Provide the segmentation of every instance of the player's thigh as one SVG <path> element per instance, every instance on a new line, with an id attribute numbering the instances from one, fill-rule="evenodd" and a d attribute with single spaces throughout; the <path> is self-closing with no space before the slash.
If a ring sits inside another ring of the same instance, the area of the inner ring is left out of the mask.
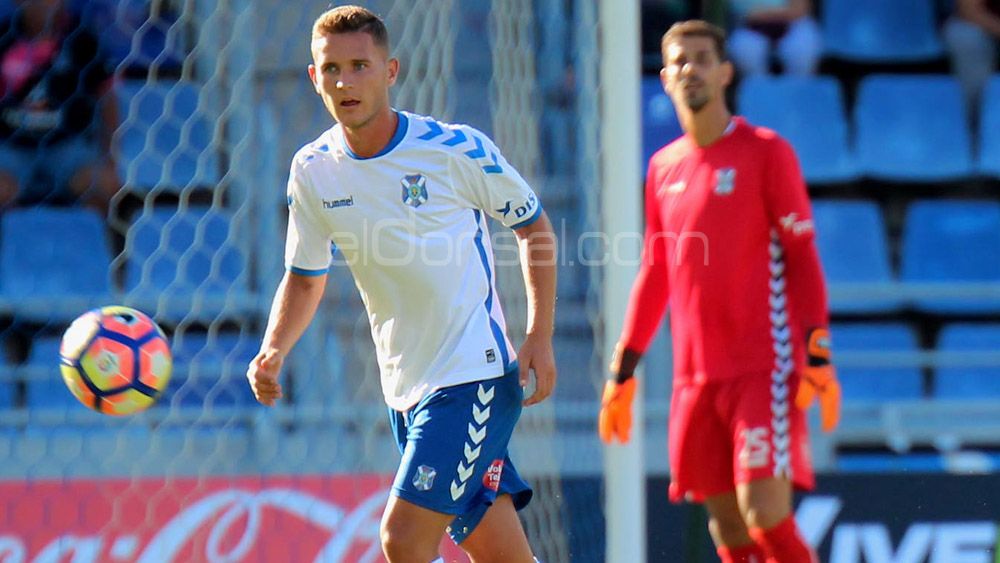
<path id="1" fill-rule="evenodd" d="M 381 524 L 381 536 L 383 547 L 387 554 L 397 551 L 407 551 L 422 556 L 427 554 L 427 562 L 437 553 L 437 548 L 448 524 L 454 519 L 454 515 L 437 512 L 402 499 L 391 494 L 384 513 Z"/>
<path id="2" fill-rule="evenodd" d="M 769 529 L 781 523 L 791 513 L 792 499 L 792 484 L 789 479 L 777 477 L 770 477 L 739 484 L 736 493 L 740 508 L 744 515 L 747 525 L 754 528 Z"/>
<path id="3" fill-rule="evenodd" d="M 469 555 L 473 563 L 533 563 L 533 556 L 513 502 L 510 495 L 505 494 L 498 497 L 472 532 L 459 546 Z"/>
<path id="4" fill-rule="evenodd" d="M 753 540 L 749 535 L 737 497 L 736 490 L 704 498 L 704 504 L 709 517 L 709 530 L 714 543 L 718 546 L 723 545 L 732 547 L 749 544 Z"/>

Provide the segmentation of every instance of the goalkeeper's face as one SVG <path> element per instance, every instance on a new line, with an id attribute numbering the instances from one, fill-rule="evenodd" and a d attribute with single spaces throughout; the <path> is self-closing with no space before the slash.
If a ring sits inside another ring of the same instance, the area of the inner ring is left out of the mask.
<path id="1" fill-rule="evenodd" d="M 316 91 L 321 97 L 327 109 L 342 126 L 349 129 L 362 129 L 382 113 L 391 111 L 388 88 L 396 82 L 399 65 L 397 59 L 390 59 L 386 48 L 377 45 L 370 34 L 362 32 L 328 33 L 312 39 L 312 51 L 314 63 L 307 68 Z"/>
<path id="2" fill-rule="evenodd" d="M 664 47 L 664 67 L 661 71 L 661 80 L 665 90 L 671 97 L 675 106 L 688 109 L 696 114 L 715 100 L 724 103 L 725 89 L 732 80 L 733 70 L 731 63 L 720 60 L 712 38 L 703 36 L 681 36 Z"/>

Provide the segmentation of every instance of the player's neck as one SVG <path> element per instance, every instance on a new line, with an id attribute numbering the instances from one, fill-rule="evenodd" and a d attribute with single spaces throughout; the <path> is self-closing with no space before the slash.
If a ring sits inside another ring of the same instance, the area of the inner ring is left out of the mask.
<path id="1" fill-rule="evenodd" d="M 385 111 L 379 113 L 369 121 L 361 126 L 356 128 L 343 127 L 345 141 L 352 152 L 356 155 L 363 158 L 369 158 L 379 153 L 389 144 L 396 132 L 399 119 L 398 114 L 388 106 Z"/>
<path id="2" fill-rule="evenodd" d="M 699 112 L 686 111 L 681 117 L 683 127 L 688 136 L 700 147 L 706 147 L 721 139 L 730 123 L 732 116 L 724 104 L 709 104 Z"/>

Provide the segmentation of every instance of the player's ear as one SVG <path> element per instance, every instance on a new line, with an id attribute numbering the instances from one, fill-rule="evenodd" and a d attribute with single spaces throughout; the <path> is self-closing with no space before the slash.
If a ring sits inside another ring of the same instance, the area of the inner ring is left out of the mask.
<path id="1" fill-rule="evenodd" d="M 400 64 L 398 58 L 391 58 L 387 61 L 388 77 L 388 82 L 390 86 L 394 85 L 398 77 L 399 69 Z"/>
<path id="2" fill-rule="evenodd" d="M 725 60 L 721 63 L 722 71 L 722 85 L 724 88 L 730 86 L 733 81 L 735 71 L 733 63 L 729 60 Z"/>
<path id="3" fill-rule="evenodd" d="M 667 81 L 668 79 L 667 70 L 665 66 L 660 69 L 659 76 L 662 88 L 668 94 L 670 94 Z"/>
<path id="4" fill-rule="evenodd" d="M 310 79 L 317 94 L 321 94 L 319 85 L 317 80 L 316 69 L 315 64 L 309 64 L 307 68 L 308 74 Z"/>

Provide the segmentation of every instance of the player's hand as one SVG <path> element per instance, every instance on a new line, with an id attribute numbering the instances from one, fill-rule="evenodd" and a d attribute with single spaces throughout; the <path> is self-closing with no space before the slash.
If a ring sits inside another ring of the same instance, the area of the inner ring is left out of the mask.
<path id="1" fill-rule="evenodd" d="M 633 374 L 641 358 L 641 354 L 618 344 L 615 349 L 609 367 L 611 378 L 607 381 L 604 389 L 598 423 L 599 435 L 603 442 L 610 444 L 616 437 L 621 444 L 629 443 L 632 424 L 632 403 L 634 398 L 637 381 Z"/>
<path id="2" fill-rule="evenodd" d="M 830 432 L 836 427 L 840 420 L 841 389 L 831 362 L 831 348 L 829 331 L 824 328 L 811 329 L 807 335 L 807 366 L 803 369 L 796 398 L 796 405 L 801 409 L 807 409 L 817 397 L 820 405 L 821 424 L 823 431 Z"/>
<path id="3" fill-rule="evenodd" d="M 535 390 L 533 394 L 523 401 L 523 406 L 530 406 L 541 402 L 547 398 L 552 392 L 556 383 L 557 375 L 551 338 L 542 335 L 528 334 L 518 354 L 520 384 L 524 389 L 528 386 L 530 379 L 529 369 L 535 373 Z"/>
<path id="4" fill-rule="evenodd" d="M 268 406 L 274 406 L 277 400 L 282 398 L 282 388 L 278 381 L 285 354 L 275 349 L 269 349 L 259 352 L 249 365 L 247 376 L 252 390 L 257 400 L 262 404 Z"/>
<path id="5" fill-rule="evenodd" d="M 631 377 L 619 384 L 615 379 L 608 380 L 605 384 L 598 424 L 600 439 L 608 445 L 616 439 L 623 444 L 629 443 L 632 424 L 632 403 L 634 398 L 637 382 L 636 377 Z"/>

